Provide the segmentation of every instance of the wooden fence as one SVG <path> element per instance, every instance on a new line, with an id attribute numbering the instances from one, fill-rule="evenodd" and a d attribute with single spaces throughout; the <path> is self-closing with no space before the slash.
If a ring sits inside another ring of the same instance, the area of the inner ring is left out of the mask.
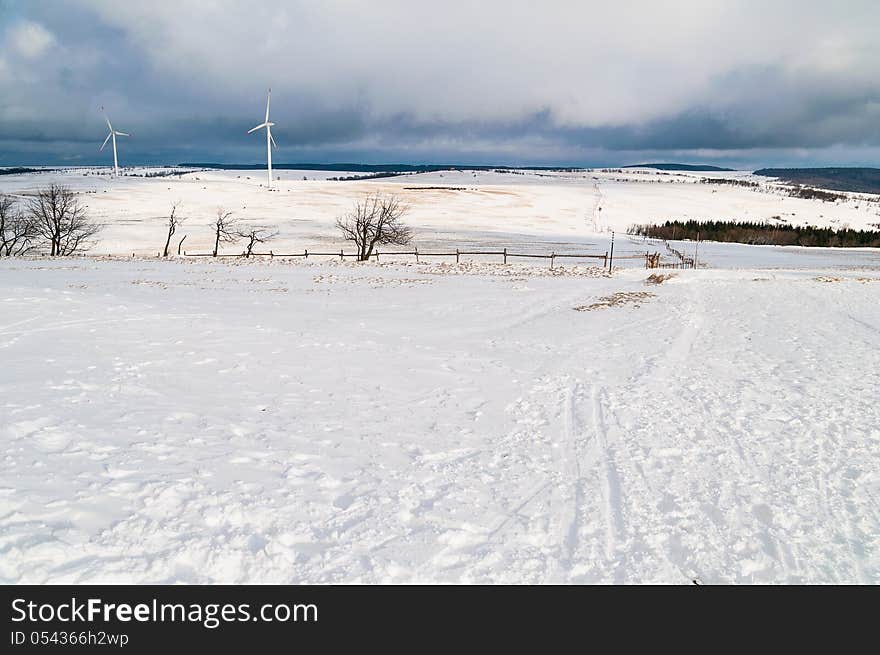
<path id="1" fill-rule="evenodd" d="M 508 264 L 508 258 L 521 258 L 544 259 L 549 260 L 550 268 L 554 268 L 557 259 L 591 259 L 602 260 L 602 268 L 609 268 L 614 264 L 606 251 L 602 254 L 582 253 L 560 253 L 552 252 L 548 254 L 513 252 L 505 248 L 501 250 L 464 250 L 456 249 L 452 251 L 423 251 L 415 248 L 411 251 L 403 251 L 373 252 L 371 257 L 378 261 L 383 257 L 414 256 L 417 263 L 424 257 L 454 257 L 457 264 L 463 256 L 496 256 L 501 257 L 504 264 Z M 345 252 L 342 248 L 339 252 L 313 251 L 306 249 L 302 252 L 294 253 L 254 252 L 250 253 L 250 257 L 291 258 L 328 257 L 339 257 L 342 261 L 346 258 L 357 258 L 359 253 Z M 184 251 L 184 257 L 214 257 L 213 253 L 188 253 Z M 238 254 L 219 254 L 215 257 L 230 257 L 241 258 L 248 257 L 247 252 Z M 625 259 L 642 258 L 643 254 L 635 256 L 619 256 L 615 259 Z"/>
<path id="2" fill-rule="evenodd" d="M 660 261 L 660 253 L 658 252 L 653 254 L 645 253 L 646 268 L 652 269 L 653 268 L 690 269 L 696 268 L 696 263 L 695 258 L 686 255 L 669 245 L 667 241 L 663 240 L 662 242 L 665 246 L 668 253 L 676 258 L 675 262 L 664 263 Z"/>

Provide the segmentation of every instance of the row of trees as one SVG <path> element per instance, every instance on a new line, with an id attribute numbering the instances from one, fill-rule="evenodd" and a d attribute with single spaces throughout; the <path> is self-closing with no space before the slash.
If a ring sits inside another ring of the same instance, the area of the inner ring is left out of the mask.
<path id="1" fill-rule="evenodd" d="M 756 182 L 746 180 L 731 178 L 708 178 L 704 177 L 699 181 L 703 184 L 735 186 L 750 188 L 759 188 L 760 185 Z"/>
<path id="2" fill-rule="evenodd" d="M 241 225 L 233 216 L 232 212 L 227 212 L 222 208 L 218 208 L 215 221 L 211 224 L 214 234 L 213 256 L 217 256 L 221 244 L 230 244 L 245 240 L 245 245 L 244 255 L 250 258 L 256 245 L 264 243 L 278 235 L 277 230 L 265 226 Z M 162 253 L 162 257 L 167 257 L 171 246 L 171 240 L 182 226 L 186 219 L 179 214 L 180 203 L 173 203 L 166 225 L 166 239 Z M 185 236 L 179 240 L 177 250 L 179 255 Z"/>
<path id="3" fill-rule="evenodd" d="M 741 243 L 757 245 L 790 245 L 824 247 L 880 247 L 880 231 L 824 228 L 812 226 L 797 226 L 756 222 L 697 221 L 693 220 L 681 221 L 675 220 L 656 225 L 639 225 L 631 226 L 628 232 L 636 235 L 669 240 L 696 240 L 697 236 L 704 240 Z"/>
<path id="4" fill-rule="evenodd" d="M 22 255 L 37 249 L 48 249 L 51 256 L 65 256 L 88 248 L 102 227 L 91 221 L 75 193 L 65 187 L 52 184 L 26 200 L 22 205 L 10 196 L 0 195 L 0 256 L 11 256 Z"/>
<path id="5" fill-rule="evenodd" d="M 19 256 L 37 250 L 48 251 L 51 256 L 65 256 L 89 249 L 102 226 L 92 221 L 76 193 L 65 187 L 52 184 L 21 203 L 9 196 L 0 194 L 0 256 Z M 411 242 L 413 232 L 401 221 L 409 209 L 394 196 L 384 196 L 377 193 L 357 202 L 353 210 L 337 219 L 336 226 L 343 238 L 356 244 L 358 261 L 368 260 L 379 245 L 405 245 Z M 273 239 L 279 233 L 273 227 L 240 223 L 232 213 L 219 208 L 213 223 L 213 256 L 217 256 L 222 245 L 244 242 L 244 256 L 250 257 L 257 246 Z M 162 256 L 168 257 L 173 237 L 180 231 L 185 219 L 180 213 L 180 202 L 172 206 L 166 225 L 166 236 Z M 178 243 L 178 255 L 186 235 Z"/>
<path id="6" fill-rule="evenodd" d="M 353 210 L 337 219 L 336 226 L 343 238 L 353 243 L 357 249 L 357 260 L 368 261 L 379 245 L 408 245 L 412 239 L 412 231 L 402 220 L 409 209 L 394 196 L 386 196 L 376 193 L 355 204 Z M 255 246 L 266 243 L 279 234 L 273 227 L 248 225 L 243 227 L 231 213 L 219 207 L 213 224 L 214 240 L 212 255 L 216 258 L 222 245 L 244 242 L 243 256 L 249 257 L 253 254 Z M 183 220 L 177 216 L 177 204 L 170 213 L 164 256 L 168 255 L 169 242 Z"/>
<path id="7" fill-rule="evenodd" d="M 823 202 L 835 202 L 848 200 L 849 198 L 846 194 L 803 185 L 796 185 L 790 184 L 780 188 L 790 197 L 799 198 L 810 200 L 819 200 Z M 754 189 L 760 189 L 761 185 L 755 181 L 727 178 L 709 178 L 703 177 L 700 181 L 704 184 L 734 186 L 744 187 Z"/>
<path id="8" fill-rule="evenodd" d="M 357 249 L 357 260 L 368 261 L 379 245 L 408 245 L 412 239 L 412 231 L 402 220 L 409 209 L 394 196 L 386 196 L 376 193 L 356 203 L 353 210 L 337 219 L 336 226 L 343 238 L 353 243 Z M 222 244 L 245 242 L 244 256 L 251 257 L 256 245 L 266 243 L 278 234 L 277 230 L 264 226 L 249 226 L 242 228 L 232 213 L 219 208 L 213 225 L 214 231 L 214 244 L 212 254 L 216 257 Z M 166 257 L 171 237 L 181 222 L 175 217 L 177 206 L 172 208 L 168 226 L 168 237 L 165 248 Z"/>
<path id="9" fill-rule="evenodd" d="M 227 212 L 222 208 L 218 208 L 215 221 L 212 225 L 214 229 L 214 239 L 213 256 L 217 256 L 221 244 L 230 244 L 239 242 L 243 240 L 245 243 L 244 256 L 248 257 L 252 256 L 255 245 L 265 243 L 277 236 L 278 231 L 271 227 L 250 225 L 242 226 L 233 216 L 232 212 Z"/>

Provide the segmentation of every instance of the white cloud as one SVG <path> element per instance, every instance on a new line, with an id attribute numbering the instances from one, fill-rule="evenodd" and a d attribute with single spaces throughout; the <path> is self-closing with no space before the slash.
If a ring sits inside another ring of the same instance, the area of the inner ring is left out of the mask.
<path id="1" fill-rule="evenodd" d="M 43 55 L 55 42 L 55 37 L 41 24 L 27 20 L 16 23 L 8 32 L 6 38 L 9 49 L 14 53 L 27 59 L 34 59 Z"/>
<path id="2" fill-rule="evenodd" d="M 718 91 L 712 83 L 734 71 L 758 67 L 778 68 L 795 77 L 823 73 L 862 79 L 875 73 L 880 51 L 875 26 L 880 23 L 880 3 L 854 1 L 844 8 L 826 2 L 698 0 L 600 2 L 497 0 L 416 3 L 400 0 L 332 0 L 242 4 L 232 0 L 175 0 L 173 12 L 165 2 L 134 3 L 124 12 L 111 0 L 81 0 L 107 23 L 126 33 L 161 73 L 224 93 L 252 95 L 271 82 L 281 96 L 315 98 L 330 106 L 359 105 L 381 119 L 405 112 L 421 120 L 514 120 L 548 110 L 556 124 L 575 127 L 639 123 L 674 115 L 697 104 L 714 102 Z"/>
<path id="3" fill-rule="evenodd" d="M 263 113 L 266 86 L 272 86 L 276 139 L 302 152 L 392 153 L 418 152 L 455 159 L 455 152 L 516 153 L 585 161 L 597 149 L 620 152 L 714 149 L 721 153 L 744 149 L 880 145 L 880 79 L 875 75 L 880 63 L 880 1 L 850 0 L 844 5 L 823 0 L 542 0 L 448 0 L 440 4 L 407 0 L 280 0 L 246 3 L 235 0 L 154 0 L 121 4 L 116 0 L 31 0 L 16 5 L 19 15 L 0 47 L 9 67 L 0 89 L 14 88 L 0 104 L 0 135 L 28 133 L 45 140 L 102 129 L 97 107 L 105 104 L 115 119 L 139 131 L 142 146 L 156 152 L 180 149 L 226 153 L 242 145 L 241 134 Z M 21 125 L 33 120 L 30 132 Z"/>

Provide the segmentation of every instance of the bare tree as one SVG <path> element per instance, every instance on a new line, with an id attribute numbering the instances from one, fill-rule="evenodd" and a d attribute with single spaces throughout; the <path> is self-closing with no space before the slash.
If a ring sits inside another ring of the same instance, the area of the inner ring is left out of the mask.
<path id="1" fill-rule="evenodd" d="M 28 220 L 32 221 L 38 237 L 44 239 L 50 245 L 50 256 L 67 256 L 91 246 L 90 240 L 100 231 L 101 226 L 91 221 L 75 193 L 67 187 L 52 184 L 38 191 L 36 196 L 29 200 L 25 212 Z"/>
<path id="2" fill-rule="evenodd" d="M 216 219 L 212 225 L 215 231 L 215 243 L 212 256 L 217 257 L 219 250 L 220 243 L 234 243 L 240 238 L 237 229 L 237 221 L 232 216 L 232 212 L 227 212 L 222 208 L 217 209 Z"/>
<path id="3" fill-rule="evenodd" d="M 353 242 L 358 249 L 358 261 L 368 261 L 377 245 L 407 245 L 413 237 L 410 229 L 400 221 L 407 212 L 409 207 L 401 204 L 395 196 L 382 196 L 376 193 L 357 203 L 351 212 L 337 219 L 336 224 L 345 239 Z"/>
<path id="4" fill-rule="evenodd" d="M 13 198 L 6 195 L 0 194 L 0 256 L 15 256 L 25 254 L 36 246 L 38 235 L 33 222 L 29 216 L 22 213 L 18 208 Z"/>
<path id="5" fill-rule="evenodd" d="M 242 239 L 246 240 L 245 258 L 252 256 L 254 245 L 265 243 L 278 235 L 278 231 L 268 227 L 258 226 L 250 226 L 250 227 L 237 231 L 237 236 Z"/>
<path id="6" fill-rule="evenodd" d="M 163 252 L 163 257 L 167 257 L 172 237 L 185 220 L 185 218 L 179 216 L 177 212 L 180 206 L 180 202 L 176 202 L 172 204 L 170 215 L 167 222 L 167 237 Z"/>

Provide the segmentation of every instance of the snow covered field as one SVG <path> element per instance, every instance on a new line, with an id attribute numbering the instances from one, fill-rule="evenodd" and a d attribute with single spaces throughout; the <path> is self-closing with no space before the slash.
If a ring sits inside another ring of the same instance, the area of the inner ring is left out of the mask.
<path id="1" fill-rule="evenodd" d="M 527 247 L 529 252 L 607 252 L 610 232 L 624 233 L 632 224 L 677 219 L 782 220 L 790 223 L 871 228 L 880 223 L 880 196 L 854 196 L 846 202 L 828 203 L 785 196 L 774 182 L 745 173 L 675 173 L 633 170 L 625 172 L 439 172 L 351 182 L 326 181 L 328 177 L 347 173 L 308 171 L 278 171 L 281 181 L 273 193 L 266 192 L 264 171 L 214 171 L 190 173 L 180 178 L 109 177 L 104 169 L 71 169 L 63 172 L 0 176 L 0 193 L 26 194 L 55 181 L 81 192 L 92 216 L 105 226 L 92 253 L 119 255 L 155 255 L 165 243 L 165 222 L 172 203 L 181 202 L 179 213 L 189 218 L 173 243 L 186 234 L 185 251 L 210 252 L 213 244 L 210 224 L 221 206 L 246 223 L 277 226 L 281 234 L 267 247 L 277 252 L 302 252 L 304 248 L 337 250 L 343 246 L 333 222 L 359 199 L 373 191 L 397 194 L 411 209 L 405 220 L 415 231 L 415 245 L 422 249 Z M 759 181 L 760 190 L 698 183 L 705 176 Z M 617 255 L 644 253 L 646 246 L 625 240 L 616 242 Z M 619 260 L 619 265 L 643 266 L 643 260 Z M 230 245 L 225 252 L 238 253 L 242 248 Z M 754 250 L 756 256 L 770 251 Z"/>
<path id="2" fill-rule="evenodd" d="M 446 275 L 451 266 L 264 262 L 238 265 L 211 261 L 4 260 L 0 265 L 0 414 L 0 578 L 5 582 L 692 582 L 880 582 L 880 354 L 880 272 L 685 270 L 660 285 L 645 284 L 645 270 L 567 275 L 517 265 L 488 274 Z"/>
<path id="3" fill-rule="evenodd" d="M 880 251 L 761 247 L 705 243 L 700 245 L 701 270 L 674 271 L 662 284 L 649 284 L 642 260 L 624 260 L 612 276 L 588 266 L 427 262 L 262 261 L 91 257 L 0 260 L 0 582 L 394 582 L 880 582 Z M 277 224 L 282 234 L 273 249 L 340 245 L 332 220 L 371 190 L 396 191 L 408 202 L 419 248 L 481 246 L 605 252 L 610 229 L 666 218 L 767 218 L 784 214 L 793 222 L 867 227 L 879 221 L 876 198 L 824 203 L 783 197 L 768 181 L 760 191 L 694 183 L 694 176 L 644 173 L 436 173 L 364 182 L 331 182 L 313 171 L 280 171 L 287 184 L 268 194 L 259 171 L 195 173 L 178 179 L 98 177 L 77 172 L 0 176 L 0 192 L 22 194 L 55 180 L 83 192 L 92 214 L 106 225 L 94 253 L 154 255 L 164 241 L 163 218 L 173 201 L 183 201 L 187 250 L 207 250 L 212 213 L 221 205 L 249 222 Z M 617 234 L 616 255 L 658 250 L 658 245 Z"/>

